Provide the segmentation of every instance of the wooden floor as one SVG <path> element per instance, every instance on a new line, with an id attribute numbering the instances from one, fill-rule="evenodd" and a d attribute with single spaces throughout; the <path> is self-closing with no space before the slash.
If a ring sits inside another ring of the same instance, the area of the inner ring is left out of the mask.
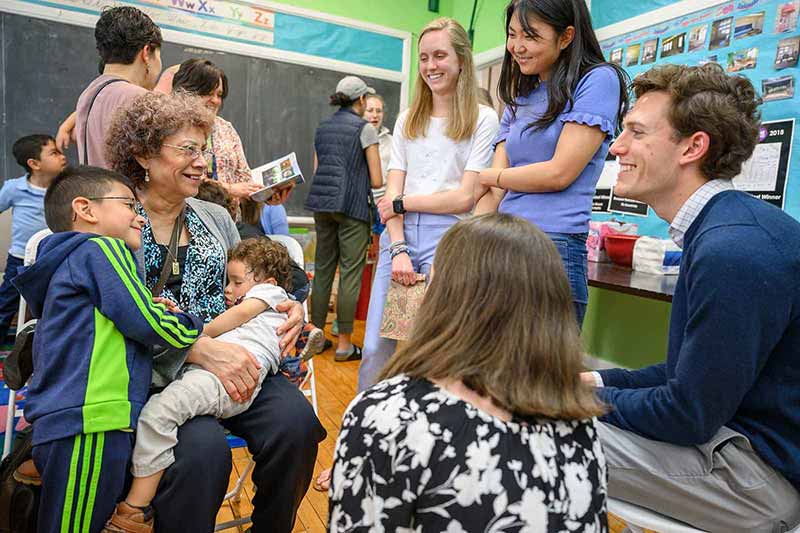
<path id="1" fill-rule="evenodd" d="M 344 412 L 356 393 L 359 361 L 339 363 L 333 361 L 334 350 L 332 349 L 314 357 L 317 386 L 319 417 L 328 433 L 326 440 L 321 443 L 315 468 L 315 476 L 324 469 L 331 467 L 334 448 Z M 300 507 L 294 529 L 295 532 L 326 532 L 328 503 L 326 494 L 309 489 Z M 253 493 L 253 485 L 249 477 L 244 486 L 239 503 L 225 502 L 218 513 L 217 522 L 221 523 L 243 516 L 248 516 L 253 508 L 250 503 Z M 233 449 L 233 467 L 229 487 L 233 487 L 240 474 L 246 467 L 249 461 L 249 455 L 245 448 Z M 621 533 L 626 524 L 612 515 L 608 515 L 611 533 Z M 355 343 L 362 346 L 364 327 L 364 323 L 357 320 L 353 337 Z M 243 533 L 248 526 L 225 529 L 226 533 Z"/>

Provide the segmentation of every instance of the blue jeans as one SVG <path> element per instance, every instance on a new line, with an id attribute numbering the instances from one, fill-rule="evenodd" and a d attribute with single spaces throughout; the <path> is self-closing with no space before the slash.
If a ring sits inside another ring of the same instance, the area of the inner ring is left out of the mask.
<path id="1" fill-rule="evenodd" d="M 563 262 L 573 297 L 576 318 L 580 329 L 584 320 L 588 299 L 587 254 L 586 245 L 587 233 L 576 234 L 560 233 L 547 233 L 556 246 Z"/>
<path id="2" fill-rule="evenodd" d="M 19 310 L 20 296 L 17 290 L 10 282 L 17 274 L 18 269 L 23 265 L 23 259 L 18 258 L 9 254 L 7 260 L 3 281 L 0 287 L 0 344 L 3 344 L 7 335 L 13 318 Z"/>
<path id="3" fill-rule="evenodd" d="M 389 254 L 390 237 L 387 230 L 381 234 L 379 256 L 370 296 L 361 365 L 359 369 L 358 392 L 362 391 L 374 384 L 382 368 L 395 351 L 396 340 L 380 337 L 380 329 L 386 297 L 391 281 L 392 264 Z M 429 276 L 433 262 L 435 250 L 444 233 L 460 219 L 451 215 L 438 215 L 423 213 L 407 213 L 404 217 L 404 236 L 409 248 L 409 255 L 415 271 Z"/>

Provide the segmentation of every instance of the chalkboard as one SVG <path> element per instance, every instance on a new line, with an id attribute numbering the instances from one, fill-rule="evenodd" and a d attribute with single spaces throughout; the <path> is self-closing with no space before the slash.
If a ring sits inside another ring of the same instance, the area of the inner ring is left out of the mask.
<path id="1" fill-rule="evenodd" d="M 241 137 L 250 166 L 258 166 L 294 150 L 308 183 L 312 177 L 314 132 L 320 121 L 336 109 L 328 105 L 328 97 L 345 73 L 230 53 L 201 49 L 165 42 L 161 52 L 164 67 L 176 64 L 193 57 L 207 57 L 226 72 L 229 82 L 229 94 L 219 115 L 234 124 Z M 0 72 L 4 73 L 0 90 L 3 120 L 0 126 L 0 167 L 3 179 L 20 176 L 23 172 L 11 155 L 11 146 L 17 138 L 32 133 L 55 133 L 60 122 L 74 109 L 78 96 L 99 72 L 93 29 L 0 12 L 0 40 L 5 50 L 0 56 Z M 361 76 L 387 101 L 385 125 L 391 128 L 396 118 L 400 100 L 400 83 Z M 286 207 L 290 215 L 308 215 L 302 208 L 309 186 L 307 182 L 294 192 Z M 74 146 L 67 153 L 71 162 L 78 162 Z"/>

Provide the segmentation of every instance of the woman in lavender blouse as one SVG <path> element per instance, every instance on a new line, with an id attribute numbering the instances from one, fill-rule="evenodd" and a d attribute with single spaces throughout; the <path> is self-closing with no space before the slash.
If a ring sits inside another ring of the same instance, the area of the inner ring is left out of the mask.
<path id="1" fill-rule="evenodd" d="M 562 257 L 570 283 L 578 324 L 582 325 L 588 298 L 586 254 L 585 244 L 594 192 L 610 143 L 628 106 L 627 76 L 620 67 L 606 62 L 591 26 L 590 16 L 583 0 L 513 0 L 506 8 L 507 45 L 498 89 L 500 97 L 506 105 L 495 145 L 492 167 L 481 172 L 479 180 L 484 193 L 476 208 L 476 214 L 495 211 L 521 216 L 545 231 L 555 243 Z"/>

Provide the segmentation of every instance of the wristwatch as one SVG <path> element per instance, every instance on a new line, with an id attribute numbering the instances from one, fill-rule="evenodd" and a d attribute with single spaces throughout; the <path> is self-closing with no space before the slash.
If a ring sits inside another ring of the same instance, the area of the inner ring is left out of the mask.
<path id="1" fill-rule="evenodd" d="M 394 198 L 392 203 L 393 209 L 394 214 L 405 214 L 406 210 L 404 207 L 403 201 L 404 195 L 402 194 Z"/>

